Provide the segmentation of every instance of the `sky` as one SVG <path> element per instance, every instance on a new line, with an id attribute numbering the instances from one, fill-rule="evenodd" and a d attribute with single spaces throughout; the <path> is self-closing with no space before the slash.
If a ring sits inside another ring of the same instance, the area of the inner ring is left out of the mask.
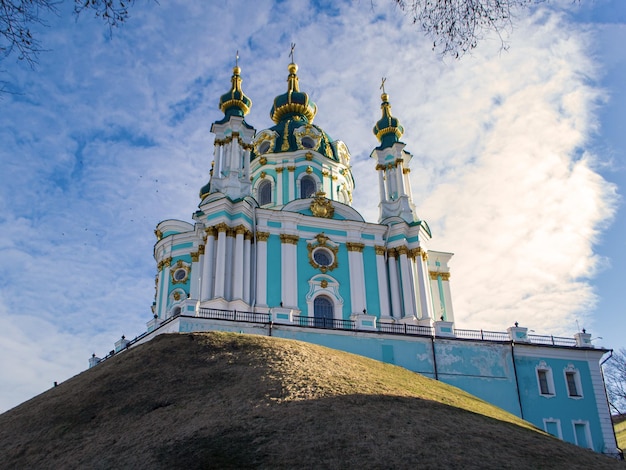
<path id="1" fill-rule="evenodd" d="M 504 331 L 516 321 L 536 333 L 570 336 L 585 327 L 596 345 L 612 349 L 626 348 L 624 303 L 626 208 L 626 86 L 626 3 L 622 0 L 555 0 L 517 14 L 504 51 L 497 36 L 487 35 L 473 52 L 458 60 L 433 53 L 432 44 L 390 1 L 230 1 L 200 2 L 147 0 L 134 3 L 128 23 L 110 34 L 97 18 L 72 16 L 72 2 L 66 2 L 35 31 L 45 48 L 34 70 L 11 57 L 0 62 L 0 76 L 7 92 L 0 96 L 0 388 L 0 413 L 85 370 L 92 352 L 103 357 L 122 334 L 131 338 L 143 332 L 151 316 L 156 266 L 152 253 L 156 223 L 171 218 L 189 221 L 199 202 L 198 191 L 208 180 L 213 148 L 210 124 L 223 116 L 217 105 L 220 95 L 228 91 L 237 50 L 245 92 L 254 102 L 246 120 L 259 131 L 273 125 L 268 115 L 274 97 L 285 92 L 290 45 L 294 41 L 301 88 L 319 105 L 315 123 L 350 148 L 355 186 L 353 206 L 370 222 L 378 221 L 377 176 L 370 153 L 378 143 L 371 129 L 380 117 L 380 82 L 384 76 L 393 112 L 406 129 L 402 140 L 413 155 L 411 181 L 418 216 L 429 223 L 433 236 L 428 248 L 453 253 L 451 284 L 457 328 Z"/>

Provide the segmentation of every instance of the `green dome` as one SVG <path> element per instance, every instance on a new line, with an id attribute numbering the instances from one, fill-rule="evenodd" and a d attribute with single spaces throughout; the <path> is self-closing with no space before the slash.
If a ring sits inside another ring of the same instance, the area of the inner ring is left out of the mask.
<path id="1" fill-rule="evenodd" d="M 244 116 L 249 112 L 252 102 L 243 92 L 241 88 L 241 84 L 242 80 L 240 76 L 241 69 L 236 65 L 233 69 L 233 75 L 231 79 L 232 87 L 229 92 L 221 96 L 219 103 L 219 107 L 226 117 L 235 116 Z"/>
<path id="2" fill-rule="evenodd" d="M 298 68 L 295 63 L 290 63 L 288 67 L 289 74 L 288 79 L 288 89 L 287 93 L 277 96 L 271 109 L 270 114 L 271 119 L 277 124 L 286 119 L 290 119 L 297 117 L 306 122 L 312 122 L 317 112 L 317 107 L 314 102 L 310 100 L 308 94 L 300 91 L 299 88 L 298 78 L 296 74 Z"/>
<path id="3" fill-rule="evenodd" d="M 403 128 L 400 124 L 399 120 L 391 115 L 391 106 L 388 100 L 388 95 L 384 92 L 381 96 L 382 102 L 381 106 L 382 112 L 382 118 L 378 121 L 373 129 L 373 132 L 381 143 L 381 148 L 386 148 L 391 146 L 400 139 L 404 132 Z"/>

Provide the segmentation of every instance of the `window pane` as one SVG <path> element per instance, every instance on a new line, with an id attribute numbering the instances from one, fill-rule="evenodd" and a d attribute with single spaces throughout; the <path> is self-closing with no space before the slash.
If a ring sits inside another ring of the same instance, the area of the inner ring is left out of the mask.
<path id="1" fill-rule="evenodd" d="M 570 396 L 580 396 L 578 392 L 577 387 L 576 381 L 575 372 L 567 372 L 566 374 L 566 378 L 567 382 L 568 392 Z"/>
<path id="2" fill-rule="evenodd" d="M 538 374 L 540 387 L 541 394 L 547 395 L 551 393 L 550 392 L 548 385 L 547 375 L 547 371 L 543 370 L 538 370 Z"/>
<path id="3" fill-rule="evenodd" d="M 271 203 L 271 183 L 268 181 L 264 181 L 259 185 L 258 189 L 259 205 L 263 206 L 263 205 Z"/>
<path id="4" fill-rule="evenodd" d="M 301 181 L 301 198 L 309 198 L 315 194 L 315 183 L 314 179 L 308 176 L 304 176 Z"/>

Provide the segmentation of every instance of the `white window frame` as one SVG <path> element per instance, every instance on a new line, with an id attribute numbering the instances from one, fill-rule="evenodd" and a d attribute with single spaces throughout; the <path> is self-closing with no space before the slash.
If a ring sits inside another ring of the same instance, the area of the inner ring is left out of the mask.
<path id="1" fill-rule="evenodd" d="M 572 428 L 575 442 L 577 446 L 582 447 L 578 442 L 578 437 L 576 431 L 576 425 L 584 425 L 584 427 L 586 438 L 588 444 L 587 448 L 594 450 L 592 438 L 590 428 L 589 422 L 585 420 L 572 420 Z"/>
<path id="2" fill-rule="evenodd" d="M 584 398 L 580 374 L 579 370 L 574 367 L 573 364 L 569 364 L 563 371 L 563 375 L 565 382 L 567 392 L 569 398 L 574 399 L 580 399 Z M 570 392 L 569 381 L 568 383 L 567 376 L 569 374 L 573 374 L 576 388 L 578 393 L 577 395 L 572 395 Z"/>
<path id="3" fill-rule="evenodd" d="M 553 435 L 548 432 L 548 423 L 555 423 L 557 428 L 557 433 L 558 435 L 553 437 L 557 437 L 563 441 L 561 425 L 560 419 L 552 418 L 553 417 L 549 418 L 544 418 L 543 420 L 544 430 L 547 434 Z"/>
<path id="4" fill-rule="evenodd" d="M 546 398 L 552 398 L 556 396 L 556 393 L 553 376 L 552 369 L 551 367 L 547 365 L 545 361 L 540 361 L 538 365 L 535 367 L 536 373 L 537 383 L 539 395 Z M 543 393 L 541 387 L 541 383 L 539 373 L 540 371 L 545 372 L 548 393 Z"/>
<path id="5" fill-rule="evenodd" d="M 275 189 L 275 183 L 273 178 L 267 176 L 264 178 L 259 178 L 256 183 L 254 190 L 254 194 L 255 194 L 259 207 L 268 207 L 275 204 L 274 200 L 275 194 L 274 195 Z M 259 191 L 262 184 L 267 181 L 270 185 L 270 202 L 265 204 L 261 204 Z"/>

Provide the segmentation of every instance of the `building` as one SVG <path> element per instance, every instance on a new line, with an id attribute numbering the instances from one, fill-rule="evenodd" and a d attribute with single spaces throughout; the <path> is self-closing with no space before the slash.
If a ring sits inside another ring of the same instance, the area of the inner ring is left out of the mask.
<path id="1" fill-rule="evenodd" d="M 275 98 L 270 114 L 275 126 L 259 131 L 244 120 L 253 103 L 243 92 L 240 67 L 234 67 L 231 88 L 218 102 L 225 117 L 212 125 L 216 145 L 209 181 L 200 191 L 200 203 L 191 223 L 169 219 L 157 224 L 154 254 L 158 270 L 153 315 L 145 334 L 131 342 L 123 338 L 116 343 L 115 353 L 162 333 L 219 330 L 273 335 L 312 342 L 393 363 L 464 389 L 523 418 L 559 438 L 599 452 L 615 454 L 617 450 L 599 362 L 607 351 L 594 348 L 586 331 L 570 339 L 528 335 L 528 329 L 516 325 L 501 333 L 455 329 L 448 262 L 453 254 L 429 249 L 430 229 L 416 214 L 409 179 L 411 156 L 400 139 L 405 131 L 392 113 L 388 95 L 382 90 L 382 116 L 372 129 L 380 144 L 370 153 L 379 176 L 378 192 L 380 213 L 378 223 L 366 222 L 351 205 L 354 185 L 347 146 L 313 123 L 318 108 L 300 88 L 296 63 L 288 66 L 287 91 Z M 101 360 L 93 357 L 91 366 Z"/>

